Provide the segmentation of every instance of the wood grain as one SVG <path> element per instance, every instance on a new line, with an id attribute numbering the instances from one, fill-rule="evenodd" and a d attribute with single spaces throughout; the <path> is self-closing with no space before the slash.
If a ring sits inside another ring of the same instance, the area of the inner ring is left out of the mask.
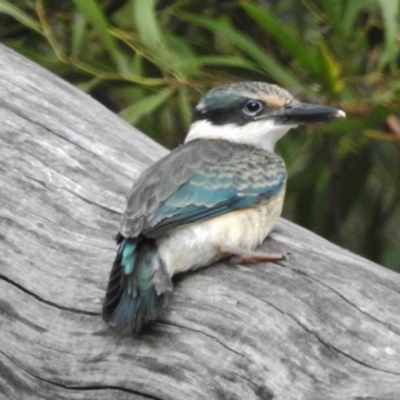
<path id="1" fill-rule="evenodd" d="M 125 204 L 125 195 L 140 172 L 167 152 L 83 93 L 5 47 L 0 46 L 0 178 L 1 190 L 0 233 L 0 399 L 178 399 L 344 400 L 398 400 L 400 395 L 400 276 L 334 245 L 283 219 L 263 246 L 267 251 L 290 253 L 289 261 L 248 265 L 220 264 L 177 278 L 172 302 L 142 336 L 135 338 L 117 338 L 100 318 L 101 304 L 116 248 L 114 240 Z"/>

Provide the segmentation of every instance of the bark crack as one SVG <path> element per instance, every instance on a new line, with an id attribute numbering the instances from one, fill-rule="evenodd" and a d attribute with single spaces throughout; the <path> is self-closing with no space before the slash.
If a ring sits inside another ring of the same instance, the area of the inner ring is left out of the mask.
<path id="1" fill-rule="evenodd" d="M 255 362 L 243 354 L 239 352 L 228 346 L 215 337 L 203 331 L 171 322 L 172 321 L 163 321 L 157 320 L 157 323 L 173 326 L 187 330 L 196 333 L 203 335 L 213 340 L 227 350 L 233 353 L 246 360 L 249 365 L 255 366 Z M 251 380 L 250 378 L 244 375 L 239 373 L 235 373 L 235 375 L 240 377 L 247 382 L 257 396 L 257 392 L 262 392 L 264 396 L 263 399 L 267 400 L 269 399 L 273 399 L 273 394 L 269 387 L 263 382 L 260 384 Z M 255 378 L 258 376 L 255 374 L 250 374 L 251 378 Z"/>
<path id="2" fill-rule="evenodd" d="M 171 322 L 172 321 L 163 321 L 157 320 L 157 322 L 161 324 L 173 326 L 191 331 L 197 333 L 201 334 L 215 341 L 227 350 L 245 359 L 251 364 L 253 363 L 252 360 L 247 357 L 243 354 L 231 348 L 224 343 L 222 342 L 214 336 L 211 335 L 203 331 L 189 327 Z"/>
<path id="3" fill-rule="evenodd" d="M 52 130 L 48 127 L 42 124 L 38 121 L 36 121 L 31 118 L 26 114 L 22 113 L 17 109 L 13 107 L 10 107 L 9 103 L 4 102 L 0 102 L 0 105 L 5 109 L 11 112 L 19 117 L 36 126 L 44 130 L 49 133 L 54 135 L 78 148 L 88 154 L 89 154 L 91 159 L 99 160 L 102 164 L 116 173 L 123 176 L 129 180 L 132 180 L 132 177 L 125 174 L 123 170 L 116 170 L 110 165 L 104 162 L 106 160 L 102 158 L 97 154 L 92 152 L 86 148 L 80 145 L 76 142 Z"/>
<path id="4" fill-rule="evenodd" d="M 70 190 L 66 188 L 61 188 L 64 190 L 70 193 L 79 198 L 85 202 L 91 205 L 93 205 L 104 210 L 116 215 L 121 216 L 121 213 L 117 211 L 107 207 L 103 205 L 90 200 L 82 196 L 77 193 Z"/>
<path id="5" fill-rule="evenodd" d="M 162 398 L 156 397 L 145 393 L 130 389 L 111 385 L 99 385 L 77 386 L 71 386 L 57 382 L 47 379 L 41 377 L 28 371 L 20 365 L 13 360 L 8 357 L 4 352 L 0 351 L 4 358 L 8 360 L 8 362 L 12 364 L 22 371 L 26 374 L 37 380 L 50 385 L 60 388 L 68 390 L 85 391 L 110 390 L 119 391 L 130 394 L 142 396 L 144 398 L 154 400 L 163 400 Z"/>
<path id="6" fill-rule="evenodd" d="M 43 181 L 33 177 L 27 174 L 21 170 L 17 168 L 16 168 L 22 175 L 29 179 L 33 181 L 55 194 L 61 197 L 59 192 L 58 191 L 52 189 L 66 190 L 65 191 L 79 198 L 85 202 L 91 205 L 93 205 L 104 210 L 116 215 L 121 216 L 121 213 L 116 210 L 112 209 L 101 204 L 90 200 L 80 195 L 76 192 L 72 191 L 65 187 L 61 186 L 57 186 L 49 184 Z"/>
<path id="7" fill-rule="evenodd" d="M 396 373 L 392 371 L 384 369 L 380 369 L 373 366 L 365 362 L 360 360 L 338 348 L 331 344 L 326 342 L 320 337 L 318 333 L 315 332 L 308 328 L 294 317 L 294 316 L 290 314 L 286 314 L 290 318 L 304 330 L 313 336 L 322 344 L 329 349 L 333 350 L 338 353 L 354 362 L 372 370 L 385 373 L 396 376 L 400 376 L 400 373 Z"/>
<path id="8" fill-rule="evenodd" d="M 397 335 L 400 335 L 400 330 L 396 329 L 396 328 L 364 311 L 342 294 L 338 291 L 325 283 L 316 278 L 309 275 L 303 271 L 299 270 L 299 269 L 288 267 L 293 271 L 308 278 L 313 281 L 321 285 L 325 288 L 333 292 L 345 302 L 356 309 L 362 314 L 367 316 L 376 322 L 383 325 L 389 330 Z"/>
<path id="9" fill-rule="evenodd" d="M 400 376 L 400 373 L 396 373 L 392 371 L 383 369 L 376 368 L 369 364 L 365 362 L 360 360 L 329 343 L 323 340 L 318 333 L 308 328 L 296 318 L 291 314 L 279 309 L 273 304 L 263 299 L 259 299 L 273 308 L 282 314 L 288 317 L 305 331 L 310 334 L 314 337 L 324 346 L 329 349 L 333 350 L 356 363 L 368 368 L 372 369 L 376 371 L 382 372 L 397 376 Z"/>
<path id="10" fill-rule="evenodd" d="M 21 285 L 17 283 L 5 276 L 0 274 L 0 280 L 2 280 L 6 282 L 25 293 L 34 298 L 42 303 L 60 310 L 67 311 L 74 313 L 86 315 L 99 317 L 100 313 L 96 312 L 86 311 L 83 310 L 66 307 L 49 301 L 42 298 L 36 294 L 30 291 Z"/>

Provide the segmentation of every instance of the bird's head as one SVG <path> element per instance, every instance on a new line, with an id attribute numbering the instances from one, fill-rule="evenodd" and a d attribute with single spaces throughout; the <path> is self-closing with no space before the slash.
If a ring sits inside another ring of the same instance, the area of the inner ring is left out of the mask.
<path id="1" fill-rule="evenodd" d="M 275 85 L 259 82 L 239 82 L 215 88 L 206 93 L 196 107 L 195 115 L 185 142 L 195 139 L 222 139 L 234 142 L 252 145 L 272 151 L 277 141 L 282 137 L 292 128 L 299 126 L 328 121 L 336 117 L 344 117 L 345 113 L 339 109 L 301 102 L 297 100 L 287 91 Z"/>

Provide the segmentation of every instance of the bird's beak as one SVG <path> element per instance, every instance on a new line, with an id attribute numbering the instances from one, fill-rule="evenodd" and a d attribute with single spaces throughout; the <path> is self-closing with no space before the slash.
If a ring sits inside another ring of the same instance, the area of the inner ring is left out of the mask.
<path id="1" fill-rule="evenodd" d="M 288 107 L 286 107 L 279 110 L 274 117 L 277 124 L 294 125 L 305 125 L 322 122 L 326 122 L 339 117 L 344 117 L 346 116 L 345 112 L 339 109 L 308 103 L 297 102 Z"/>

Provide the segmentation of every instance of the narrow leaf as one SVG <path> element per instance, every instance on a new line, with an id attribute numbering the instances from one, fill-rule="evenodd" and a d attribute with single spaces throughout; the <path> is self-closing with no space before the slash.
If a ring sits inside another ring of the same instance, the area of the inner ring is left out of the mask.
<path id="1" fill-rule="evenodd" d="M 365 0 L 361 1 L 357 0 L 351 0 L 346 2 L 343 13 L 341 23 L 341 27 L 343 31 L 346 36 L 350 35 L 352 30 L 354 29 L 354 22 L 361 13 L 366 9 L 370 8 L 372 4 L 370 0 Z"/>
<path id="2" fill-rule="evenodd" d="M 179 88 L 179 108 L 181 117 L 185 125 L 185 128 L 188 128 L 192 120 L 192 108 L 188 93 L 187 87 L 183 86 Z"/>
<path id="3" fill-rule="evenodd" d="M 121 111 L 120 114 L 123 118 L 132 124 L 134 124 L 144 115 L 152 112 L 162 105 L 173 93 L 175 89 L 166 89 L 153 95 L 140 100 Z"/>
<path id="4" fill-rule="evenodd" d="M 397 44 L 397 38 L 399 23 L 399 18 L 400 2 L 397 0 L 377 0 L 381 8 L 385 34 L 385 48 L 380 61 L 379 65 L 382 69 L 382 67 L 389 62 L 394 61 L 399 50 L 399 46 Z"/>
<path id="5" fill-rule="evenodd" d="M 155 8 L 154 0 L 133 0 L 133 9 L 135 25 L 142 41 L 146 46 L 154 50 L 160 47 L 163 41 L 155 13 L 154 6 Z"/>
<path id="6" fill-rule="evenodd" d="M 314 58 L 313 56 L 314 52 L 312 48 L 306 47 L 295 35 L 290 32 L 286 26 L 273 16 L 267 9 L 259 7 L 247 2 L 243 2 L 242 7 L 259 26 L 273 36 L 287 52 L 291 54 L 303 67 L 309 70 L 315 70 Z"/>
<path id="7" fill-rule="evenodd" d="M 192 66 L 198 68 L 205 66 L 215 66 L 222 67 L 239 68 L 254 71 L 260 72 L 260 68 L 257 68 L 255 64 L 241 57 L 237 56 L 232 56 L 217 55 L 213 56 L 199 56 L 189 59 L 182 61 L 182 65 L 186 67 Z"/>
<path id="8" fill-rule="evenodd" d="M 42 33 L 39 23 L 35 19 L 31 17 L 16 6 L 10 2 L 6 0 L 0 0 L 0 14 L 4 14 L 8 15 L 12 17 L 23 25 L 39 33 Z"/>
<path id="9" fill-rule="evenodd" d="M 86 37 L 86 33 L 85 29 L 86 25 L 85 20 L 80 12 L 75 12 L 73 17 L 72 28 L 71 51 L 71 58 L 77 58 L 79 53 L 82 46 L 85 42 Z"/>
<path id="10" fill-rule="evenodd" d="M 254 60 L 258 65 L 260 69 L 264 71 L 277 82 L 291 89 L 304 89 L 303 85 L 291 71 L 287 69 L 267 54 L 259 45 L 246 35 L 240 33 L 234 29 L 226 18 L 222 18 L 217 20 L 206 19 L 187 13 L 179 13 L 179 17 L 213 32 L 217 35 L 219 35 L 223 32 L 224 37 L 229 39 L 233 45 Z"/>
<path id="11" fill-rule="evenodd" d="M 316 65 L 319 69 L 318 76 L 321 82 L 328 91 L 332 94 L 340 92 L 344 87 L 344 81 L 340 77 L 341 70 L 341 66 L 329 49 L 325 42 L 321 42 L 317 47 L 318 51 L 317 54 L 317 60 Z"/>
<path id="12" fill-rule="evenodd" d="M 174 49 L 167 45 L 166 34 L 163 35 L 159 26 L 155 10 L 155 0 L 132 0 L 133 6 L 133 12 L 134 22 L 141 42 L 151 55 L 154 60 L 156 60 L 157 66 L 165 73 L 171 73 L 177 75 L 184 75 L 185 71 L 179 70 L 179 62 L 180 58 L 176 55 Z"/>
<path id="13" fill-rule="evenodd" d="M 96 0 L 74 0 L 75 3 L 85 17 L 90 23 L 113 60 L 115 64 L 120 72 L 128 72 L 129 68 L 128 63 L 124 55 L 118 46 L 114 38 L 110 33 L 108 23 L 103 13 Z"/>

